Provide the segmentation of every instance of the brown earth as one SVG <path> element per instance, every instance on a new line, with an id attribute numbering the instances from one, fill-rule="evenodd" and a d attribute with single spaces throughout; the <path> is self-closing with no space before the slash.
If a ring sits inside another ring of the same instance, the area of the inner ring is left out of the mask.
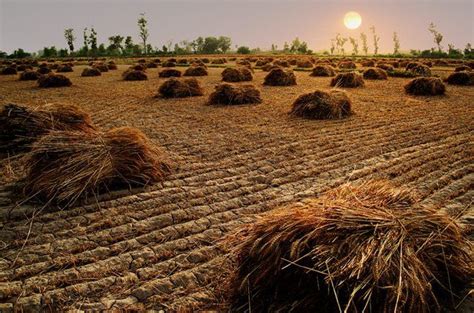
<path id="1" fill-rule="evenodd" d="M 20 81 L 14 76 L 0 76 L 0 103 L 14 102 L 34 106 L 57 102 L 77 105 L 91 113 L 95 124 L 104 129 L 121 126 L 136 126 L 167 151 L 175 166 L 175 173 L 161 183 L 148 188 L 114 193 L 103 197 L 94 203 L 65 210 L 29 205 L 14 206 L 10 201 L 10 186 L 5 175 L 0 190 L 0 304 L 0 309 L 13 307 L 34 310 L 137 308 L 176 310 L 180 308 L 220 307 L 219 297 L 214 288 L 225 273 L 226 255 L 215 243 L 242 223 L 251 222 L 258 214 L 288 203 L 319 195 L 326 190 L 346 182 L 381 178 L 415 189 L 426 204 L 431 204 L 457 218 L 465 225 L 473 222 L 474 153 L 474 87 L 447 86 L 446 96 L 416 97 L 405 95 L 403 86 L 411 79 L 390 78 L 386 81 L 366 81 L 366 87 L 346 90 L 352 100 L 355 114 L 348 119 L 332 121 L 307 120 L 288 116 L 292 103 L 299 95 L 319 89 L 329 90 L 330 77 L 309 77 L 310 72 L 296 72 L 298 86 L 266 87 L 262 85 L 265 72 L 256 69 L 253 83 L 260 89 L 263 102 L 257 105 L 215 107 L 206 105 L 207 98 L 221 80 L 221 68 L 209 68 L 209 76 L 198 78 L 204 89 L 205 96 L 180 99 L 155 98 L 159 85 L 165 80 L 158 77 L 159 69 L 147 69 L 148 81 L 127 82 L 122 80 L 121 73 L 129 66 L 119 65 L 119 70 L 105 73 L 98 77 L 79 77 L 84 66 L 76 66 L 74 72 L 65 74 L 74 83 L 70 88 L 40 89 L 32 81 Z M 1 164 L 10 165 L 9 159 L 4 159 Z"/>

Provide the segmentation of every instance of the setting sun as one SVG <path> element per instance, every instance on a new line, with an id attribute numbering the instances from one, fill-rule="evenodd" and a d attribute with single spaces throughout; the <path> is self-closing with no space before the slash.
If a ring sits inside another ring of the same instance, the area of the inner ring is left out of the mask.
<path id="1" fill-rule="evenodd" d="M 359 13 L 352 11 L 347 13 L 346 13 L 344 17 L 344 25 L 349 29 L 356 29 L 361 25 L 362 21 L 362 19 Z"/>

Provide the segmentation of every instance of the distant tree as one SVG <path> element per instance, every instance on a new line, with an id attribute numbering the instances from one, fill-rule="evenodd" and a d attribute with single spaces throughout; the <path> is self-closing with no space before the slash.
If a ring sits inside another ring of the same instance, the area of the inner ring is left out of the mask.
<path id="1" fill-rule="evenodd" d="M 68 50 L 66 49 L 60 49 L 58 52 L 58 56 L 63 58 L 68 56 Z"/>
<path id="2" fill-rule="evenodd" d="M 335 50 L 335 39 L 331 39 L 331 41 L 330 54 L 333 55 Z"/>
<path id="3" fill-rule="evenodd" d="M 438 31 L 437 32 L 436 25 L 432 22 L 431 22 L 428 28 L 429 32 L 432 33 L 433 37 L 434 37 L 434 41 L 436 44 L 438 48 L 438 52 L 442 52 L 442 48 L 441 43 L 443 39 L 443 35 Z"/>
<path id="4" fill-rule="evenodd" d="M 360 38 L 362 42 L 362 50 L 363 50 L 365 55 L 369 54 L 368 53 L 368 49 L 367 36 L 366 34 L 362 32 L 360 35 Z"/>
<path id="5" fill-rule="evenodd" d="M 182 48 L 184 52 L 184 53 L 188 54 L 192 52 L 193 48 L 192 46 L 192 42 L 191 42 L 187 40 L 182 40 L 180 43 L 180 45 Z"/>
<path id="6" fill-rule="evenodd" d="M 42 52 L 41 55 L 46 58 L 55 57 L 57 57 L 58 53 L 56 47 L 54 46 L 50 46 L 52 47 L 44 47 Z"/>
<path id="7" fill-rule="evenodd" d="M 147 19 L 145 17 L 145 13 L 141 13 L 138 19 L 137 23 L 139 27 L 139 33 L 141 40 L 142 38 L 144 53 L 147 54 L 147 41 L 149 34 L 147 25 L 148 23 Z"/>
<path id="8" fill-rule="evenodd" d="M 284 42 L 283 51 L 286 53 L 290 51 L 290 48 L 287 42 Z"/>
<path id="9" fill-rule="evenodd" d="M 97 44 L 97 33 L 93 27 L 90 29 L 89 40 L 90 41 L 88 41 L 93 55 L 97 54 L 98 47 Z"/>
<path id="10" fill-rule="evenodd" d="M 104 43 L 100 44 L 97 50 L 97 54 L 100 56 L 104 56 L 107 55 L 107 50 L 104 44 L 102 44 Z"/>
<path id="11" fill-rule="evenodd" d="M 471 43 L 467 43 L 465 48 L 464 50 L 464 54 L 469 54 L 473 53 L 473 49 Z"/>
<path id="12" fill-rule="evenodd" d="M 301 40 L 297 37 L 292 41 L 289 51 L 293 53 L 307 53 L 308 51 L 307 43 L 303 41 L 299 41 Z"/>
<path id="13" fill-rule="evenodd" d="M 8 54 L 6 52 L 2 51 L 0 51 L 0 58 L 6 58 Z"/>
<path id="14" fill-rule="evenodd" d="M 220 36 L 218 39 L 218 48 L 221 52 L 225 53 L 230 49 L 231 45 L 231 38 L 229 37 L 224 36 Z"/>
<path id="15" fill-rule="evenodd" d="M 249 47 L 245 46 L 240 46 L 239 48 L 238 46 L 237 53 L 242 54 L 250 54 L 251 51 Z"/>
<path id="16" fill-rule="evenodd" d="M 369 28 L 371 30 L 373 35 L 374 51 L 374 55 L 377 55 L 378 53 L 379 48 L 378 44 L 380 40 L 380 38 L 376 33 L 375 26 L 373 26 Z"/>
<path id="17" fill-rule="evenodd" d="M 460 49 L 456 49 L 454 45 L 452 44 L 448 44 L 448 53 L 449 57 L 456 58 L 461 58 L 463 55 L 462 51 Z"/>
<path id="18" fill-rule="evenodd" d="M 166 45 L 163 45 L 162 48 L 163 53 L 166 53 L 164 54 L 168 53 L 168 49 Z"/>
<path id="19" fill-rule="evenodd" d="M 73 53 L 74 49 L 74 42 L 76 38 L 75 37 L 73 33 L 73 29 L 71 28 L 67 28 L 69 29 L 65 29 L 64 34 L 65 38 L 67 42 L 68 48 L 69 46 L 70 53 Z"/>
<path id="20" fill-rule="evenodd" d="M 12 58 L 18 59 L 30 57 L 32 55 L 29 53 L 24 51 L 24 50 L 20 48 L 15 50 L 14 51 L 9 57 Z M 6 58 L 6 54 L 5 52 L 5 56 Z M 1 55 L 1 51 L 0 53 Z"/>
<path id="21" fill-rule="evenodd" d="M 88 52 L 89 47 L 88 46 L 88 39 L 87 30 L 89 29 L 85 28 L 84 27 L 83 34 L 83 46 L 86 52 L 87 50 Z"/>
<path id="22" fill-rule="evenodd" d="M 192 44 L 193 49 L 195 53 L 202 53 L 204 45 L 204 41 L 203 37 L 199 37 L 193 41 Z"/>
<path id="23" fill-rule="evenodd" d="M 277 50 L 277 46 L 276 45 L 272 43 L 271 48 L 271 52 L 276 52 Z"/>
<path id="24" fill-rule="evenodd" d="M 170 52 L 171 52 L 171 49 L 173 42 L 172 40 L 168 40 L 166 43 L 167 51 Z"/>
<path id="25" fill-rule="evenodd" d="M 340 33 L 338 33 L 335 38 L 336 42 L 337 51 L 345 55 L 345 50 L 344 46 L 348 39 L 341 36 Z"/>
<path id="26" fill-rule="evenodd" d="M 397 32 L 394 32 L 393 34 L 394 50 L 394 55 L 400 54 L 399 53 L 400 47 L 400 43 L 399 38 Z"/>
<path id="27" fill-rule="evenodd" d="M 358 48 L 359 44 L 357 40 L 358 39 L 352 38 L 354 37 L 349 37 L 349 40 L 352 46 L 353 51 L 353 55 L 358 55 L 359 51 Z"/>
<path id="28" fill-rule="evenodd" d="M 204 40 L 203 46 L 202 48 L 202 52 L 206 54 L 210 54 L 217 53 L 219 48 L 219 40 L 215 37 L 206 37 Z"/>
<path id="29" fill-rule="evenodd" d="M 112 54 L 116 55 L 122 53 L 124 48 L 123 47 L 123 43 L 124 37 L 119 35 L 115 35 L 108 38 L 109 42 L 109 47 L 108 45 L 107 49 L 111 55 Z"/>
<path id="30" fill-rule="evenodd" d="M 125 39 L 124 46 L 124 54 L 127 55 L 131 55 L 133 52 L 134 45 L 133 40 L 131 36 L 127 36 Z"/>

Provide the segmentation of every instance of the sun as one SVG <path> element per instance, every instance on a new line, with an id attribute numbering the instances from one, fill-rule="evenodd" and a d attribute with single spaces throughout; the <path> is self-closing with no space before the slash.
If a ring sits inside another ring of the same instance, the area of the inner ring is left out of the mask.
<path id="1" fill-rule="evenodd" d="M 351 12 L 346 13 L 344 17 L 344 25 L 349 29 L 356 29 L 361 25 L 362 21 L 360 14 L 354 11 L 349 11 Z"/>

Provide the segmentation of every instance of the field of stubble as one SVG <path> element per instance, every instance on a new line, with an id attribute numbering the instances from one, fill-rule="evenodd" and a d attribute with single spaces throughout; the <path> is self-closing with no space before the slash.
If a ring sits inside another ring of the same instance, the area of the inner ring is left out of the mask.
<path id="1" fill-rule="evenodd" d="M 388 179 L 396 185 L 408 186 L 417 191 L 423 202 L 432 204 L 461 220 L 465 224 L 473 222 L 472 200 L 474 195 L 474 88 L 449 86 L 445 97 L 414 97 L 405 95 L 403 87 L 410 79 L 390 77 L 388 81 L 367 81 L 364 88 L 347 89 L 356 114 L 348 119 L 336 121 L 305 120 L 288 116 L 291 104 L 298 95 L 318 89 L 328 90 L 330 78 L 310 77 L 308 72 L 296 72 L 298 85 L 290 87 L 263 87 L 264 72 L 255 70 L 253 83 L 262 91 L 263 104 L 228 107 L 205 106 L 209 94 L 220 81 L 221 68 L 209 68 L 209 76 L 197 78 L 206 90 L 203 97 L 176 99 L 155 98 L 160 83 L 166 79 L 157 78 L 159 69 L 147 69 L 149 81 L 129 82 L 121 81 L 121 74 L 128 66 L 119 65 L 119 69 L 94 77 L 79 77 L 84 66 L 76 66 L 73 73 L 65 73 L 74 82 L 71 88 L 38 89 L 35 82 L 18 81 L 15 76 L 0 76 L 0 104 L 11 102 L 34 107 L 53 102 L 77 105 L 91 113 L 94 123 L 104 129 L 127 125 L 139 128 L 154 142 L 162 146 L 173 162 L 174 173 L 162 183 L 143 189 L 116 193 L 105 196 L 95 203 L 66 210 L 48 208 L 36 216 L 37 207 L 25 205 L 13 208 L 9 200 L 9 184 L 0 186 L 0 302 L 21 304 L 26 309 L 48 308 L 52 310 L 76 309 L 145 308 L 172 310 L 183 308 L 218 306 L 219 297 L 215 289 L 225 272 L 226 253 L 215 243 L 241 224 L 250 222 L 259 214 L 288 203 L 315 196 L 342 183 L 370 179 Z"/>

